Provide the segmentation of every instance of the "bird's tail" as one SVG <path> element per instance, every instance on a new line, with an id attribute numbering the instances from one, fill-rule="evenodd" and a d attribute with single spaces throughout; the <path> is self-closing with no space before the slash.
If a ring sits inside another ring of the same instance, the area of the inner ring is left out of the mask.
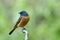
<path id="1" fill-rule="evenodd" d="M 17 27 L 14 27 L 9 33 L 9 35 L 11 35 Z"/>

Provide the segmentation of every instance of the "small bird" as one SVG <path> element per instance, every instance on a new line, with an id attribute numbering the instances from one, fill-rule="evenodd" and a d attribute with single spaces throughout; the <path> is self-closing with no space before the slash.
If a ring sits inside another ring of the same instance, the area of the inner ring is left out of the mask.
<path id="1" fill-rule="evenodd" d="M 18 14 L 20 14 L 20 16 L 17 22 L 14 27 L 9 33 L 10 36 L 16 28 L 20 27 L 24 27 L 28 22 L 30 18 L 27 12 L 26 11 L 22 11 Z"/>

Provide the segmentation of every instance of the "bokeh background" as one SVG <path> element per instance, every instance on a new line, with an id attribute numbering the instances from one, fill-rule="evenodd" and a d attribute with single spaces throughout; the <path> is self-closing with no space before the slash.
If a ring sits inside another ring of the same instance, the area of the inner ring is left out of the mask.
<path id="1" fill-rule="evenodd" d="M 23 10 L 27 11 L 30 17 L 30 21 L 29 22 L 25 27 L 29 33 L 29 40 L 60 40 L 60 0 L 0 0 L 0 40 L 24 40 L 24 34 L 22 33 L 22 29 L 21 28 L 17 28 L 12 35 L 7 34 L 13 29 L 13 27 L 18 19 L 20 15 L 19 14 L 18 15 L 19 11 Z"/>

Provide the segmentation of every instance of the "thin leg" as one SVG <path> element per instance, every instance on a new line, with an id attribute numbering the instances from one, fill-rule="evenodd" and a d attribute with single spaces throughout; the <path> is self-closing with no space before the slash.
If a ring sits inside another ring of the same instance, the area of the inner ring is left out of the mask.
<path id="1" fill-rule="evenodd" d="M 28 40 L 28 33 L 26 29 L 24 27 L 22 30 L 25 35 L 25 40 Z"/>

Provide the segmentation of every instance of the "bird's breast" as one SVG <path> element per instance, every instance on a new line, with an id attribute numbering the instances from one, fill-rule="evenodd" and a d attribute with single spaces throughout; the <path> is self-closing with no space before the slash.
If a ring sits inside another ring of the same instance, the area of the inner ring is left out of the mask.
<path id="1" fill-rule="evenodd" d="M 18 24 L 17 26 L 20 27 L 24 27 L 28 22 L 30 18 L 28 17 L 30 16 L 22 16 L 21 20 Z"/>

